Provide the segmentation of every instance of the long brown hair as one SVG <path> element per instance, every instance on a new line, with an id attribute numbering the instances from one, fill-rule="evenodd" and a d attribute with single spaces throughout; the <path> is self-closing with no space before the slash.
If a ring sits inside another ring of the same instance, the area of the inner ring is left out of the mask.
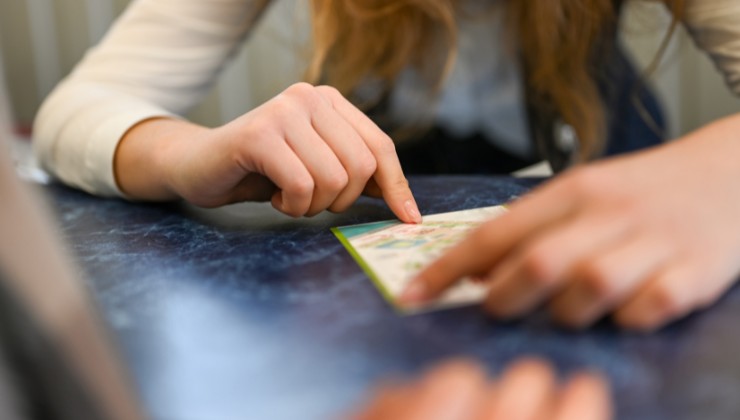
<path id="1" fill-rule="evenodd" d="M 358 85 L 369 80 L 380 81 L 385 89 L 392 88 L 395 79 L 405 67 L 414 66 L 422 75 L 431 92 L 436 92 L 454 63 L 457 27 L 456 18 L 458 0 L 312 0 L 314 55 L 306 76 L 309 81 L 329 83 L 350 96 Z M 603 54 L 617 28 L 619 0 L 507 0 L 505 4 L 505 18 L 512 43 L 520 58 L 535 111 L 553 112 L 576 130 L 580 143 L 580 159 L 585 160 L 596 155 L 601 149 L 606 130 L 605 116 L 597 81 L 599 54 Z M 684 0 L 665 0 L 675 17 L 669 36 L 682 12 Z"/>

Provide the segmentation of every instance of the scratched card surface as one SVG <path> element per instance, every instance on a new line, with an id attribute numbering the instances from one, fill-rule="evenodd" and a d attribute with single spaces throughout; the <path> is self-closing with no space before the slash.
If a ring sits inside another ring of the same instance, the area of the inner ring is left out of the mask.
<path id="1" fill-rule="evenodd" d="M 507 211 L 503 205 L 425 216 L 421 224 L 404 224 L 397 221 L 388 221 L 333 228 L 334 233 L 375 284 L 385 298 L 401 312 L 407 313 L 465 305 L 479 302 L 484 298 L 485 286 L 464 279 L 449 290 L 439 300 L 423 307 L 403 308 L 396 304 L 396 299 L 416 273 L 449 248 L 464 238 L 469 231 L 485 221 L 498 216 Z"/>

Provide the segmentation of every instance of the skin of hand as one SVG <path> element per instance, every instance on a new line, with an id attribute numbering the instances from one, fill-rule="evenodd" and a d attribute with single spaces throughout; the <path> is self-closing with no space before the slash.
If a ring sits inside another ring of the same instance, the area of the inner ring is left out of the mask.
<path id="1" fill-rule="evenodd" d="M 222 126 L 211 129 L 175 119 L 157 118 L 143 121 L 128 131 L 119 145 L 115 155 L 114 168 L 116 179 L 123 192 L 133 199 L 166 200 L 182 198 L 198 206 L 213 207 L 244 201 L 270 201 L 277 210 L 294 217 L 313 216 L 324 210 L 340 212 L 351 206 L 361 194 L 382 197 L 397 217 L 407 223 L 421 222 L 421 216 L 400 165 L 392 140 L 334 88 L 297 83 L 256 109 Z"/>
<path id="2" fill-rule="evenodd" d="M 351 418 L 358 420 L 519 420 L 606 420 L 611 418 L 612 409 L 608 387 L 603 379 L 597 375 L 589 373 L 581 373 L 574 376 L 561 386 L 557 382 L 555 375 L 547 363 L 534 359 L 524 359 L 509 367 L 499 380 L 494 382 L 487 380 L 484 369 L 471 361 L 463 360 L 450 361 L 434 368 L 415 383 L 405 384 L 398 383 L 381 386 L 367 405 Z"/>
<path id="3" fill-rule="evenodd" d="M 714 123 L 671 143 L 645 151 L 581 166 L 559 176 L 511 205 L 510 212 L 483 225 L 463 241 L 425 269 L 413 280 L 399 299 L 405 304 L 414 305 L 433 299 L 465 275 L 488 282 L 490 288 L 484 306 L 493 315 L 504 319 L 519 317 L 546 303 L 555 319 L 570 327 L 585 327 L 610 313 L 617 323 L 631 329 L 650 331 L 714 302 L 730 287 L 740 270 L 740 116 L 732 116 Z"/>

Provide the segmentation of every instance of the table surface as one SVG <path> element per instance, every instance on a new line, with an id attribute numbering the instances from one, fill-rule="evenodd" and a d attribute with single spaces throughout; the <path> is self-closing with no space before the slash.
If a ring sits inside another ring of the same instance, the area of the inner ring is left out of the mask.
<path id="1" fill-rule="evenodd" d="M 375 381 L 390 374 L 415 375 L 439 360 L 462 355 L 478 358 L 494 373 L 521 355 L 538 355 L 553 361 L 563 375 L 581 368 L 597 368 L 611 379 L 619 419 L 702 419 L 740 418 L 740 292 L 735 287 L 715 306 L 649 336 L 621 331 L 606 321 L 581 334 L 560 329 L 543 313 L 535 313 L 516 323 L 500 323 L 487 318 L 477 306 L 405 317 L 395 314 L 330 231 L 331 227 L 393 218 L 382 201 L 363 198 L 345 215 L 323 214 L 311 219 L 289 219 L 264 204 L 241 204 L 214 210 L 199 209 L 180 204 L 158 205 L 99 199 L 58 185 L 45 187 L 68 245 L 80 264 L 131 369 L 147 410 L 157 419 L 334 419 L 359 402 Z M 423 214 L 429 214 L 499 204 L 526 192 L 535 182 L 504 177 L 418 177 L 410 180 Z"/>

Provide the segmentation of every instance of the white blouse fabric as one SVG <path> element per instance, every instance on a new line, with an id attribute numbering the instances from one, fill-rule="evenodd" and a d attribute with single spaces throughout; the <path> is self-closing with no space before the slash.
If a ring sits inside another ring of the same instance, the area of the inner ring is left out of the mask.
<path id="1" fill-rule="evenodd" d="M 100 44 L 90 50 L 78 66 L 47 98 L 37 116 L 34 129 L 34 149 L 43 168 L 63 182 L 91 193 L 104 196 L 122 196 L 114 178 L 113 160 L 117 144 L 128 129 L 144 119 L 160 116 L 179 116 L 202 99 L 268 5 L 271 0 L 135 0 L 117 21 Z M 400 122 L 430 117 L 438 124 L 461 136 L 477 131 L 496 141 L 498 146 L 519 155 L 528 153 L 520 76 L 515 62 L 495 40 L 501 39 L 499 17 L 494 13 L 485 19 L 467 18 L 460 21 L 459 58 L 431 116 L 420 115 L 424 107 L 413 106 L 420 101 L 412 72 L 405 72 L 391 96 L 390 107 L 391 115 Z M 733 91 L 740 95 L 740 3 L 736 0 L 687 0 L 687 11 L 684 22 L 697 44 L 710 55 Z"/>

